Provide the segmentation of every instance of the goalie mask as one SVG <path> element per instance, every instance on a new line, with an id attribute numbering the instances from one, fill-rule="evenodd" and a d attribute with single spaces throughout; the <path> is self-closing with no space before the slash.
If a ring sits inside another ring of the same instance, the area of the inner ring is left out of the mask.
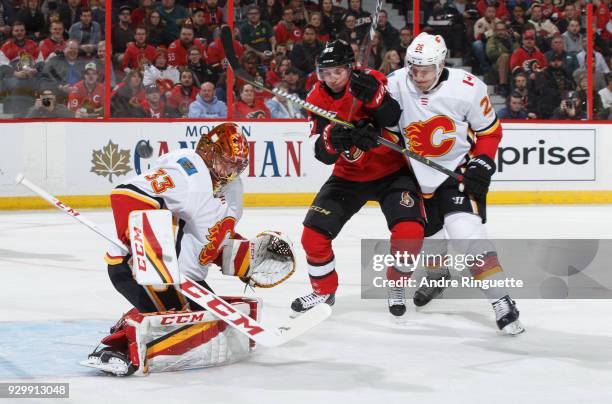
<path id="1" fill-rule="evenodd" d="M 210 171 L 215 192 L 221 187 L 239 176 L 248 165 L 249 151 L 248 143 L 244 135 L 238 132 L 238 128 L 236 124 L 232 123 L 224 123 L 215 127 L 200 139 L 196 147 L 196 151 L 204 161 Z"/>
<path id="2" fill-rule="evenodd" d="M 423 32 L 416 37 L 407 49 L 405 59 L 405 65 L 408 71 L 410 77 L 418 88 L 422 91 L 429 91 L 436 85 L 443 70 L 447 51 L 444 39 L 439 35 L 433 35 Z M 431 77 L 422 76 L 416 77 L 416 70 L 421 70 L 417 73 L 426 73 L 420 69 L 426 70 L 428 67 L 432 67 L 432 72 Z"/>

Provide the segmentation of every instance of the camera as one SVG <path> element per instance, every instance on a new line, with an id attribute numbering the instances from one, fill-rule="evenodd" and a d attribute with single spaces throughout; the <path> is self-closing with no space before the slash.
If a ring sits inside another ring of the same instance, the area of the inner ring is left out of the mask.
<path id="1" fill-rule="evenodd" d="M 51 105 L 51 99 L 48 97 L 44 97 L 40 99 L 43 106 L 48 107 Z"/>

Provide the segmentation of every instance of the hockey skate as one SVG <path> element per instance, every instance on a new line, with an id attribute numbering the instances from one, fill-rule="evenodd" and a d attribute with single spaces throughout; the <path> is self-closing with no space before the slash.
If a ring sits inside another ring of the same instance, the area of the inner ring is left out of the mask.
<path id="1" fill-rule="evenodd" d="M 320 295 L 315 292 L 310 293 L 310 294 L 297 298 L 292 302 L 291 307 L 294 313 L 293 313 L 292 317 L 296 317 L 296 316 L 309 310 L 315 306 L 319 304 L 328 304 L 329 306 L 333 306 L 335 302 L 335 293 Z"/>
<path id="2" fill-rule="evenodd" d="M 404 315 L 406 311 L 405 298 L 405 288 L 388 288 L 388 306 L 390 314 L 396 317 L 400 317 Z"/>
<path id="3" fill-rule="evenodd" d="M 137 367 L 133 366 L 125 354 L 114 350 L 109 347 L 104 347 L 93 352 L 89 355 L 87 360 L 78 362 L 83 366 L 95 368 L 107 374 L 117 376 L 128 376 L 134 373 L 137 369 Z"/>
<path id="4" fill-rule="evenodd" d="M 420 307 L 424 306 L 432 300 L 440 295 L 444 291 L 445 287 L 437 286 L 421 286 L 415 293 L 413 299 L 415 306 Z M 428 275 L 427 278 L 429 281 L 434 280 L 446 280 L 450 279 L 450 273 L 448 268 L 443 268 L 441 275 L 434 278 Z"/>
<path id="5" fill-rule="evenodd" d="M 507 295 L 492 303 L 492 304 L 496 317 L 496 322 L 498 327 L 501 331 L 503 333 L 511 335 L 516 335 L 526 331 L 519 320 L 519 312 L 514 301 Z"/>

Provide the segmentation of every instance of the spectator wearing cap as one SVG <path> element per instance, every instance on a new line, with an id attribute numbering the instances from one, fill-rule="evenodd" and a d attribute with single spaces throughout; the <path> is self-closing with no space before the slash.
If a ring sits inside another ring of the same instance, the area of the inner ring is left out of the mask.
<path id="1" fill-rule="evenodd" d="M 160 13 L 161 16 L 164 21 L 168 31 L 171 36 L 175 38 L 179 36 L 180 28 L 189 16 L 187 10 L 181 5 L 176 4 L 175 0 L 162 0 L 160 4 L 157 9 Z"/>
<path id="2" fill-rule="evenodd" d="M 27 118 L 74 118 L 74 114 L 62 104 L 57 102 L 56 96 L 52 90 L 47 89 L 42 91 L 32 107 L 27 112 L 25 116 Z"/>
<path id="3" fill-rule="evenodd" d="M 83 61 L 78 59 L 79 46 L 77 41 L 73 40 L 69 40 L 66 44 L 63 54 L 57 54 L 48 58 L 44 65 L 42 72 L 41 87 L 53 89 L 60 100 L 67 96 L 71 86 L 72 86 L 82 79 L 84 67 Z"/>
<path id="4" fill-rule="evenodd" d="M 84 78 L 71 87 L 69 92 L 67 106 L 74 113 L 76 118 L 96 118 L 103 117 L 104 111 L 105 90 L 103 85 L 98 82 L 98 72 L 95 62 L 90 62 L 85 65 Z"/>
<path id="5" fill-rule="evenodd" d="M 62 21 L 55 21 L 50 23 L 49 30 L 49 37 L 43 40 L 39 44 L 39 48 L 40 52 L 39 54 L 38 61 L 44 62 L 54 53 L 58 51 L 63 52 L 66 42 L 64 38 L 64 29 Z"/>
<path id="6" fill-rule="evenodd" d="M 181 29 L 179 38 L 171 43 L 168 49 L 168 55 L 169 65 L 174 66 L 186 66 L 188 62 L 188 50 L 195 46 L 199 49 L 205 61 L 206 55 L 203 45 L 200 40 L 194 38 L 194 31 L 192 25 L 184 25 Z"/>
<path id="7" fill-rule="evenodd" d="M 141 115 L 144 117 L 157 119 L 167 117 L 166 107 L 164 102 L 162 99 L 159 88 L 153 84 L 145 87 L 146 98 L 141 101 L 141 108 L 142 110 Z"/>
<path id="8" fill-rule="evenodd" d="M 479 63 L 480 71 L 483 73 L 487 73 L 491 67 L 491 60 L 488 59 L 486 53 L 486 44 L 489 38 L 491 38 L 494 34 L 495 24 L 502 21 L 495 16 L 496 12 L 495 6 L 491 5 L 486 5 L 484 16 L 476 21 L 474 27 L 474 42 L 472 42 L 472 51 Z"/>
<path id="9" fill-rule="evenodd" d="M 302 40 L 298 41 L 293 47 L 293 48 L 289 54 L 289 58 L 291 59 L 293 66 L 308 74 L 314 70 L 315 68 L 316 57 L 319 55 L 323 48 L 323 44 L 317 40 L 316 31 L 312 25 L 307 25 L 304 29 Z"/>
<path id="10" fill-rule="evenodd" d="M 156 51 L 156 56 L 152 65 L 146 65 L 144 69 L 144 76 L 143 80 L 144 86 L 148 86 L 154 84 L 158 86 L 162 94 L 169 97 L 171 91 L 175 84 L 179 82 L 180 78 L 180 71 L 174 66 L 169 66 L 168 63 L 167 50 L 163 48 L 158 48 Z"/>
<path id="11" fill-rule="evenodd" d="M 535 45 L 536 34 L 534 30 L 531 29 L 524 32 L 522 46 L 515 50 L 512 54 L 510 61 L 510 71 L 514 74 L 518 71 L 527 72 L 530 79 L 535 78 L 535 72 L 539 70 L 544 69 L 547 65 L 546 59 L 543 53 L 538 50 Z"/>
<path id="12" fill-rule="evenodd" d="M 562 34 L 563 39 L 565 44 L 565 49 L 569 54 L 576 55 L 583 50 L 582 44 L 582 40 L 583 36 L 580 32 L 580 25 L 579 21 L 575 20 L 571 20 L 568 25 L 567 31 Z"/>
<path id="13" fill-rule="evenodd" d="M 290 6 L 286 6 L 283 11 L 283 17 L 274 28 L 275 38 L 277 44 L 285 44 L 290 51 L 294 44 L 302 39 L 302 30 L 294 24 L 294 9 Z"/>
<path id="14" fill-rule="evenodd" d="M 528 115 L 526 110 L 523 104 L 523 99 L 520 93 L 513 92 L 510 96 L 507 102 L 507 106 L 498 112 L 497 116 L 501 119 L 528 119 Z"/>
<path id="15" fill-rule="evenodd" d="M 142 83 L 142 74 L 137 70 L 132 70 L 126 74 L 122 82 L 115 87 L 111 93 L 111 116 L 114 117 L 125 118 L 142 117 L 142 110 L 141 103 L 146 97 Z"/>
<path id="16" fill-rule="evenodd" d="M 304 117 L 299 107 L 297 107 L 292 103 L 288 101 L 284 98 L 279 96 L 275 96 L 265 101 L 265 104 L 270 111 L 271 117 L 275 119 L 300 119 Z M 280 81 L 274 88 L 287 92 L 289 91 L 289 85 L 284 81 Z"/>
<path id="17" fill-rule="evenodd" d="M 202 60 L 202 56 L 200 50 L 197 46 L 192 46 L 189 51 L 187 68 L 194 73 L 194 80 L 196 85 L 199 86 L 204 83 L 207 82 L 217 83 L 220 73 L 220 69 L 211 66 L 207 64 Z"/>
<path id="18" fill-rule="evenodd" d="M 205 9 L 201 8 L 196 8 L 193 12 L 191 19 L 191 25 L 194 31 L 194 37 L 202 42 L 202 44 L 210 44 L 213 40 L 213 32 L 210 27 L 206 24 L 205 19 Z"/>
<path id="19" fill-rule="evenodd" d="M 545 53 L 547 61 L 551 60 L 552 56 L 556 55 L 560 55 L 563 59 L 563 69 L 571 75 L 579 66 L 576 57 L 566 52 L 564 47 L 565 43 L 562 36 L 559 33 L 552 38 L 551 43 L 551 49 Z"/>
<path id="20" fill-rule="evenodd" d="M 541 4 L 536 2 L 537 3 L 533 3 L 530 9 L 530 19 L 527 21 L 532 24 L 535 28 L 537 35 L 543 39 L 548 40 L 552 37 L 559 32 L 557 27 L 547 18 L 543 14 L 543 10 Z"/>
<path id="21" fill-rule="evenodd" d="M 125 72 L 128 69 L 137 69 L 142 70 L 146 64 L 150 64 L 154 61 L 156 53 L 156 48 L 147 43 L 147 32 L 145 26 L 139 26 L 135 29 L 134 42 L 128 44 L 120 69 Z"/>
<path id="22" fill-rule="evenodd" d="M 494 35 L 488 39 L 486 46 L 486 54 L 488 59 L 493 63 L 494 69 L 497 75 L 498 89 L 498 94 L 504 97 L 508 96 L 509 90 L 508 82 L 509 76 L 509 63 L 511 54 L 518 48 L 518 44 L 514 40 L 513 36 L 509 34 L 505 22 L 499 21 L 495 24 Z"/>
<path id="23" fill-rule="evenodd" d="M 197 95 L 195 100 L 190 104 L 188 115 L 189 118 L 218 118 L 227 119 L 227 107 L 225 102 L 219 100 L 215 95 L 215 85 L 210 82 L 206 82 L 201 85 L 199 94 Z"/>
<path id="24" fill-rule="evenodd" d="M 147 29 L 149 43 L 154 47 L 158 47 L 162 46 L 167 47 L 174 39 L 166 29 L 165 23 L 161 17 L 160 11 L 154 10 L 146 17 L 146 21 L 145 25 Z"/>
<path id="25" fill-rule="evenodd" d="M 574 89 L 574 82 L 571 75 L 566 72 L 563 68 L 563 56 L 556 54 L 552 56 L 550 63 L 547 68 L 542 71 L 537 73 L 534 83 L 537 111 L 537 116 L 541 119 L 547 119 L 551 118 L 555 109 L 559 104 L 559 100 L 563 99 L 566 94 Z"/>
<path id="26" fill-rule="evenodd" d="M 111 39 L 112 47 L 112 51 L 116 61 L 120 64 L 123 62 L 124 54 L 127 48 L 127 45 L 134 40 L 134 32 L 131 26 L 131 8 L 126 5 L 120 7 L 119 12 L 118 23 L 112 27 L 112 35 Z"/>
<path id="27" fill-rule="evenodd" d="M 272 27 L 267 21 L 261 21 L 259 7 L 255 5 L 250 5 L 247 10 L 247 21 L 241 25 L 240 32 L 240 39 L 246 50 L 251 50 L 257 53 L 261 59 L 265 59 L 272 54 L 272 49 L 275 49 L 276 41 Z"/>
<path id="28" fill-rule="evenodd" d="M 181 71 L 179 84 L 172 89 L 169 96 L 166 98 L 167 106 L 171 115 L 174 117 L 186 117 L 189 110 L 189 106 L 195 99 L 198 94 L 198 87 L 194 85 L 194 80 L 193 73 L 188 70 Z"/>
<path id="29" fill-rule="evenodd" d="M 66 28 L 70 27 L 79 21 L 80 16 L 82 9 L 81 5 L 83 1 L 79 0 L 69 0 L 64 4 L 60 5 L 59 10 L 59 15 L 60 19 L 63 23 Z"/>
<path id="30" fill-rule="evenodd" d="M 82 10 L 80 17 L 80 21 L 70 27 L 69 34 L 70 39 L 75 40 L 79 43 L 80 52 L 88 58 L 92 57 L 96 50 L 98 42 L 102 39 L 102 35 L 100 25 L 92 19 L 91 9 L 86 8 Z"/>
<path id="31" fill-rule="evenodd" d="M 234 105 L 234 114 L 233 118 L 244 119 L 267 119 L 271 117 L 270 111 L 262 101 L 256 98 L 254 87 L 250 84 L 244 84 L 240 91 L 238 100 Z"/>
<path id="32" fill-rule="evenodd" d="M 34 40 L 39 41 L 43 35 L 42 30 L 45 24 L 45 18 L 39 7 L 39 0 L 26 0 L 17 14 L 16 20 L 24 22 L 26 29 L 26 36 Z"/>

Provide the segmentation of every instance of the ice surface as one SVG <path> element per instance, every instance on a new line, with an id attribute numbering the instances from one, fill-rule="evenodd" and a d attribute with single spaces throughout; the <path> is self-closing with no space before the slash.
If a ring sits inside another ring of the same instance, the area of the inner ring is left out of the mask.
<path id="1" fill-rule="evenodd" d="M 331 319 L 288 345 L 272 349 L 259 348 L 248 361 L 225 367 L 121 379 L 101 376 L 97 372 L 77 365 L 129 306 L 110 284 L 102 258 L 107 242 L 72 219 L 56 211 L 0 213 L 0 376 L 0 380 L 70 382 L 70 402 L 96 403 L 162 401 L 169 403 L 362 403 L 573 403 L 612 402 L 612 302 L 603 300 L 581 301 L 522 300 L 518 304 L 527 333 L 515 338 L 497 335 L 492 311 L 486 300 L 436 301 L 419 313 L 410 307 L 403 324 L 395 324 L 387 313 L 385 301 L 360 300 L 359 247 L 361 238 L 386 238 L 388 232 L 382 215 L 377 208 L 367 208 L 352 219 L 334 243 L 341 285 Z M 499 238 L 612 238 L 612 206 L 496 206 L 489 208 L 489 235 Z M 285 320 L 291 299 L 310 290 L 299 241 L 305 208 L 264 209 L 247 209 L 238 232 L 249 237 L 266 228 L 286 231 L 298 246 L 300 269 L 296 275 L 278 288 L 257 291 L 264 300 L 263 323 L 278 326 Z M 214 273 L 209 281 L 219 294 L 242 294 L 242 284 Z M 87 216 L 109 232 L 115 231 L 110 211 L 84 211 Z"/>

